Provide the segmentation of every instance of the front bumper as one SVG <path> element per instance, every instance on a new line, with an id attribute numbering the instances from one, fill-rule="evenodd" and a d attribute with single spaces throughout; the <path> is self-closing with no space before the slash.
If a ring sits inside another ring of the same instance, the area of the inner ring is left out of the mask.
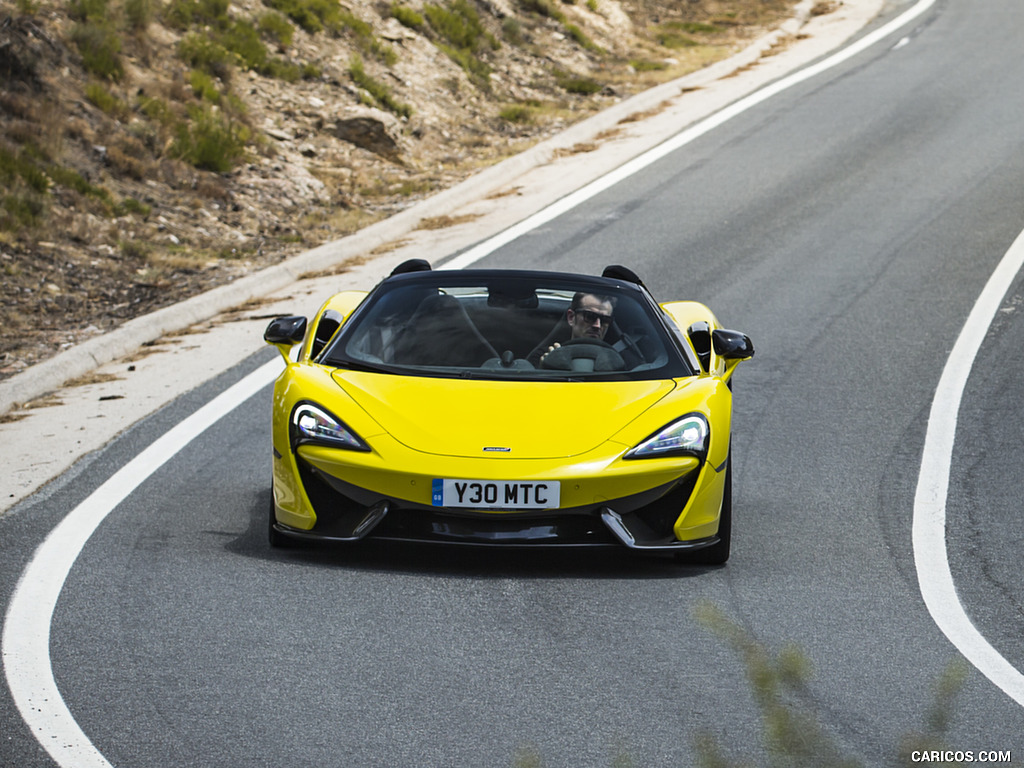
<path id="1" fill-rule="evenodd" d="M 372 492 L 320 470 L 299 457 L 296 466 L 303 490 L 317 518 L 309 531 L 274 522 L 274 530 L 291 538 L 333 541 L 382 540 L 507 547 L 624 547 L 645 553 L 691 551 L 717 544 L 717 519 L 692 531 L 697 535 L 682 540 L 677 536 L 676 525 L 697 494 L 699 481 L 715 471 L 703 466 L 666 484 L 628 496 L 558 510 L 504 512 L 458 509 L 430 506 Z"/>

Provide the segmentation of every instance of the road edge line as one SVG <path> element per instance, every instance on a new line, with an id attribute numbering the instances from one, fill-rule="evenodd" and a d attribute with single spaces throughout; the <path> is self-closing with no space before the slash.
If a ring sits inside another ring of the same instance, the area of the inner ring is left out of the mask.
<path id="1" fill-rule="evenodd" d="M 915 494 L 912 529 L 912 544 L 919 587 L 926 606 L 935 624 L 970 663 L 1019 705 L 1024 706 L 1024 675 L 998 653 L 971 621 L 959 599 L 949 563 L 946 536 L 946 507 L 952 458 L 962 396 L 979 350 L 1001 305 L 1015 278 L 1024 264 L 1024 231 L 1004 255 L 976 301 L 947 359 L 930 409 L 920 471 Z"/>
<path id="2" fill-rule="evenodd" d="M 18 580 L 7 608 L 0 645 L 7 684 L 16 707 L 35 738 L 60 768 L 112 768 L 80 727 L 68 708 L 55 681 L 49 652 L 52 618 L 66 579 L 85 544 L 104 519 L 137 487 L 194 439 L 273 380 L 281 370 L 281 361 L 275 358 L 240 380 L 173 427 L 116 472 L 62 519 L 38 547 Z"/>

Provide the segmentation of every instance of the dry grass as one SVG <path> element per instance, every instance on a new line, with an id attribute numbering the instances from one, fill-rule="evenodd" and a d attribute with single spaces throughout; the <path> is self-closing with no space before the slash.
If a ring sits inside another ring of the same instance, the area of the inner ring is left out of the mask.
<path id="1" fill-rule="evenodd" d="M 354 267 L 359 266 L 370 260 L 370 254 L 351 257 L 340 263 L 332 267 L 322 270 L 311 271 L 300 274 L 297 279 L 300 280 L 308 280 L 339 275 L 348 272 Z"/>
<path id="2" fill-rule="evenodd" d="M 69 387 L 78 387 L 111 382 L 121 380 L 124 378 L 115 374 L 97 372 L 93 372 L 83 376 L 75 378 L 67 382 L 64 386 Z"/>
<path id="3" fill-rule="evenodd" d="M 618 121 L 619 125 L 643 121 L 662 113 L 673 103 L 669 100 L 665 100 L 656 107 L 648 110 L 639 111 L 626 116 Z"/>
<path id="4" fill-rule="evenodd" d="M 479 218 L 481 214 L 465 214 L 455 216 L 445 215 L 425 218 L 420 221 L 417 227 L 418 230 L 437 230 L 449 228 L 473 221 Z"/>
<path id="5" fill-rule="evenodd" d="M 370 255 L 379 255 L 393 252 L 409 244 L 410 240 L 409 238 L 403 238 L 388 242 L 376 247 L 370 251 Z"/>
<path id="6" fill-rule="evenodd" d="M 490 200 L 499 199 L 510 196 L 522 194 L 522 186 L 516 186 L 499 190 L 488 195 L 486 199 Z"/>
<path id="7" fill-rule="evenodd" d="M 55 393 L 51 393 L 22 404 L 21 408 L 24 410 L 32 410 L 63 405 L 63 401 Z"/>

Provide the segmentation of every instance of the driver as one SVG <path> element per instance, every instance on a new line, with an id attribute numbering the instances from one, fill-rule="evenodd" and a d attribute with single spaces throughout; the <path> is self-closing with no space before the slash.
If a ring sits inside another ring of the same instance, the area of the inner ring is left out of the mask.
<path id="1" fill-rule="evenodd" d="M 571 339 L 591 338 L 603 341 L 612 321 L 615 299 L 607 296 L 582 292 L 578 292 L 574 296 L 566 314 L 566 318 L 571 330 Z M 560 343 L 554 342 L 540 357 L 541 364 L 547 354 L 560 347 Z"/>

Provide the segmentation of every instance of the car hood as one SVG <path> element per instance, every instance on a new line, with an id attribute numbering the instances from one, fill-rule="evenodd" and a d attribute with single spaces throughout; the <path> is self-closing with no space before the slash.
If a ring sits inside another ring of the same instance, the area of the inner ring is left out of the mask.
<path id="1" fill-rule="evenodd" d="M 517 458 L 554 458 L 580 455 L 602 444 L 674 389 L 673 381 L 586 382 L 520 382 L 442 379 L 344 371 L 337 371 L 333 377 L 340 387 L 396 440 L 410 448 L 427 453 L 463 457 L 505 456 Z"/>

